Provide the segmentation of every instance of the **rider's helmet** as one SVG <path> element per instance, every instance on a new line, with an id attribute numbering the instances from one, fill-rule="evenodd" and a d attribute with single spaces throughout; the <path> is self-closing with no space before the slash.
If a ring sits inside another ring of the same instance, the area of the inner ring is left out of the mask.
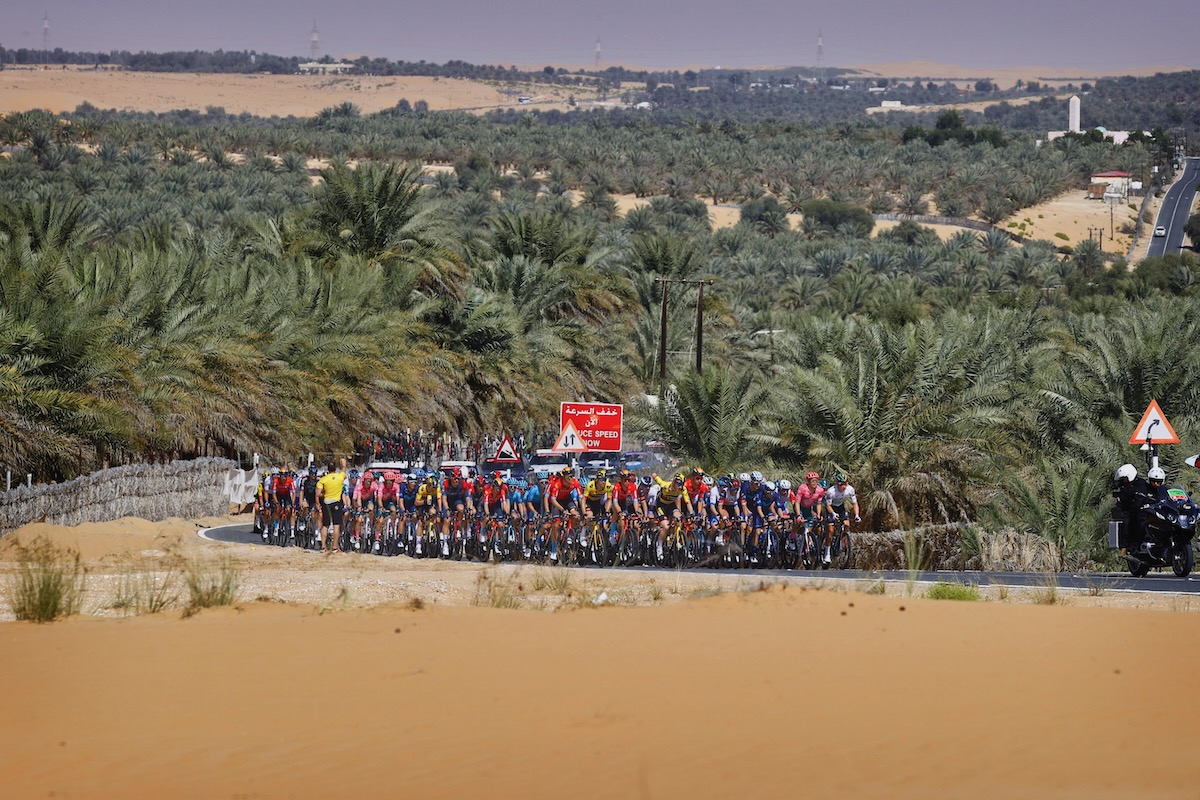
<path id="1" fill-rule="evenodd" d="M 378 471 L 370 473 L 371 477 L 376 480 L 381 480 L 383 477 L 383 473 Z"/>
<path id="2" fill-rule="evenodd" d="M 776 489 L 776 485 L 773 481 L 768 481 L 764 483 L 764 488 L 769 492 L 774 492 Z"/>
<path id="3" fill-rule="evenodd" d="M 751 482 L 760 483 L 762 482 L 764 478 L 762 473 L 759 471 L 753 471 L 749 478 Z"/>
<path id="4" fill-rule="evenodd" d="M 1165 471 L 1158 467 L 1156 467 L 1149 470 L 1147 474 L 1148 480 L 1153 483 L 1160 483 L 1165 481 Z"/>
<path id="5" fill-rule="evenodd" d="M 721 487 L 729 487 L 732 483 L 732 476 L 728 475 L 724 475 L 718 479 L 717 484 Z"/>
<path id="6" fill-rule="evenodd" d="M 307 470 L 308 475 L 313 476 L 317 475 L 318 470 L 315 465 L 310 465 Z"/>
<path id="7" fill-rule="evenodd" d="M 425 479 L 425 482 L 429 485 L 437 485 L 437 478 L 435 474 L 428 474 Z"/>
<path id="8" fill-rule="evenodd" d="M 277 475 L 280 471 L 278 467 L 271 467 L 269 473 L 269 474 L 273 475 Z"/>
<path id="9" fill-rule="evenodd" d="M 842 484 L 846 484 L 848 481 L 847 476 L 843 473 L 838 473 L 836 476 L 836 481 L 839 485 Z"/>
<path id="10" fill-rule="evenodd" d="M 349 472 L 349 476 L 351 479 L 355 479 L 359 477 L 360 473 L 357 469 L 351 469 Z"/>
<path id="11" fill-rule="evenodd" d="M 498 484 L 503 483 L 504 481 L 504 477 L 502 473 L 498 472 L 493 473 L 493 481 Z"/>
<path id="12" fill-rule="evenodd" d="M 595 474 L 595 480 L 602 482 L 606 481 L 607 475 L 607 471 L 602 468 L 597 470 Z"/>
<path id="13" fill-rule="evenodd" d="M 570 477 L 573 473 L 571 467 L 568 466 L 561 469 L 559 474 L 564 477 Z"/>
<path id="14" fill-rule="evenodd" d="M 783 479 L 779 481 L 778 487 L 782 491 L 791 491 L 791 483 L 788 479 Z"/>
<path id="15" fill-rule="evenodd" d="M 709 475 L 703 475 L 702 482 L 705 487 L 711 487 L 715 484 L 713 477 Z"/>
<path id="16" fill-rule="evenodd" d="M 743 472 L 738 475 L 738 480 L 743 483 L 749 482 L 751 479 L 751 474 Z"/>
<path id="17" fill-rule="evenodd" d="M 648 486 L 653 483 L 652 477 L 648 475 L 644 475 L 641 479 L 642 485 Z"/>
<path id="18" fill-rule="evenodd" d="M 692 474 L 699 476 L 704 476 L 705 474 L 704 470 L 699 466 L 695 466 L 692 470 Z"/>
<path id="19" fill-rule="evenodd" d="M 1114 476 L 1114 480 L 1120 480 L 1131 481 L 1135 479 L 1137 475 L 1137 470 L 1133 465 L 1127 463 L 1118 468 Z"/>
<path id="20" fill-rule="evenodd" d="M 680 483 L 684 482 L 686 478 L 683 472 L 677 472 L 674 477 L 674 481 Z"/>
<path id="21" fill-rule="evenodd" d="M 820 476 L 818 472 L 814 471 L 809 471 L 805 477 L 806 481 L 811 480 L 819 480 Z"/>

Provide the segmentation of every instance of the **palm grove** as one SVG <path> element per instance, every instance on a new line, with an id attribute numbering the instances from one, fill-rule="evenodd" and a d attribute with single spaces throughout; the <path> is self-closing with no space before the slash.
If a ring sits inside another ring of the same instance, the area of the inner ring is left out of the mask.
<path id="1" fill-rule="evenodd" d="M 872 124 L 815 127 L 794 119 L 655 119 L 626 113 L 478 117 L 397 109 L 368 117 L 347 104 L 306 120 L 268 120 L 211 114 L 13 113 L 1 119 L 0 212 L 0 464 L 45 479 L 70 477 L 111 461 L 211 447 L 278 454 L 345 451 L 363 433 L 408 427 L 474 433 L 549 424 L 564 398 L 630 402 L 634 433 L 664 440 L 679 457 L 721 472 L 751 467 L 841 469 L 855 476 L 873 529 L 962 520 L 1017 526 L 1082 554 L 1098 549 L 1108 475 L 1133 455 L 1124 440 L 1150 398 L 1161 403 L 1187 444 L 1194 441 L 1200 346 L 1197 260 L 1189 256 L 1110 265 L 1089 241 L 1062 250 L 1044 241 L 1017 242 L 1000 230 L 963 232 L 945 241 L 911 221 L 872 237 L 872 213 L 944 213 L 996 220 L 1083 183 L 1098 168 L 1144 169 L 1154 156 L 1149 146 L 1072 141 L 1041 149 L 1020 135 L 938 144 Z M 658 386 L 659 277 L 714 279 L 704 298 L 706 371 L 690 370 L 696 294 L 674 290 L 667 320 L 670 377 Z M 711 231 L 707 203 L 741 203 L 742 223 Z M 646 197 L 647 204 L 618 216 L 613 193 Z M 808 210 L 795 227 L 785 215 Z"/>

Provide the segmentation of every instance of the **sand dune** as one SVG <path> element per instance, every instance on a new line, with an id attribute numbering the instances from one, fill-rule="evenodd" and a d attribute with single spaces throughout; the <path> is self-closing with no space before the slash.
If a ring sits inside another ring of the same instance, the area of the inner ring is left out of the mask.
<path id="1" fill-rule="evenodd" d="M 460 588 L 478 583 L 481 567 L 346 555 L 332 556 L 204 542 L 188 522 L 126 523 L 83 530 L 32 526 L 19 533 L 65 543 L 109 536 L 91 551 L 93 567 L 149 544 L 195 556 L 235 552 L 247 576 L 246 598 L 264 591 L 256 573 L 282 573 L 317 584 L 337 573 L 355 598 L 374 584 L 406 585 L 386 604 L 251 601 L 182 618 L 180 612 L 120 619 L 85 616 L 54 624 L 0 623 L 0 671 L 9 687 L 0 733 L 0 765 L 5 797 L 683 797 L 1196 797 L 1188 765 L 1200 741 L 1187 705 L 1200 651 L 1200 614 L 1171 611 L 998 602 L 962 603 L 811 588 L 727 584 L 704 574 L 654 600 L 625 592 L 616 572 L 583 571 L 557 611 L 476 607 Z M 592 605 L 601 584 L 633 605 Z M 415 608 L 416 584 L 446 583 Z M 0 572 L 10 569 L 11 545 L 0 551 Z M 530 574 L 490 570 L 515 582 Z M 657 576 L 664 584 L 692 576 Z"/>

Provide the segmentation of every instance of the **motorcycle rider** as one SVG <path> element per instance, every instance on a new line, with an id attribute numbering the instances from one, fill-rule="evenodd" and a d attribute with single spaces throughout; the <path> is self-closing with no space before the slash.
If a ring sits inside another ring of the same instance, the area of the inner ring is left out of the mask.
<path id="1" fill-rule="evenodd" d="M 1165 478 L 1163 471 L 1159 468 L 1150 469 L 1149 475 L 1155 485 L 1138 476 L 1136 468 L 1131 464 L 1124 464 L 1116 470 L 1113 482 L 1113 493 L 1116 503 L 1112 511 L 1112 519 L 1122 522 L 1121 533 L 1118 544 L 1123 552 L 1144 539 L 1143 509 L 1156 499 L 1157 489 Z"/>

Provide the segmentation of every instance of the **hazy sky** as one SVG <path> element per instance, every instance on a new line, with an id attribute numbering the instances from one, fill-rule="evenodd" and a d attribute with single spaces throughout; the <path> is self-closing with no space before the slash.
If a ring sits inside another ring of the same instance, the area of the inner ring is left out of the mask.
<path id="1" fill-rule="evenodd" d="M 815 65 L 818 29 L 823 33 L 826 66 L 921 60 L 985 69 L 1027 65 L 1078 68 L 1099 73 L 1150 65 L 1200 69 L 1193 0 L 996 0 L 987 3 L 976 0 L 760 0 L 751 3 L 721 0 L 473 0 L 4 0 L 0 24 L 0 43 L 6 47 L 42 47 L 44 14 L 49 16 L 49 46 L 81 51 L 226 49 L 306 56 L 315 19 L 322 55 L 364 54 L 395 59 L 529 65 L 593 63 L 596 39 L 600 37 L 604 62 L 662 67 L 687 66 Z"/>

